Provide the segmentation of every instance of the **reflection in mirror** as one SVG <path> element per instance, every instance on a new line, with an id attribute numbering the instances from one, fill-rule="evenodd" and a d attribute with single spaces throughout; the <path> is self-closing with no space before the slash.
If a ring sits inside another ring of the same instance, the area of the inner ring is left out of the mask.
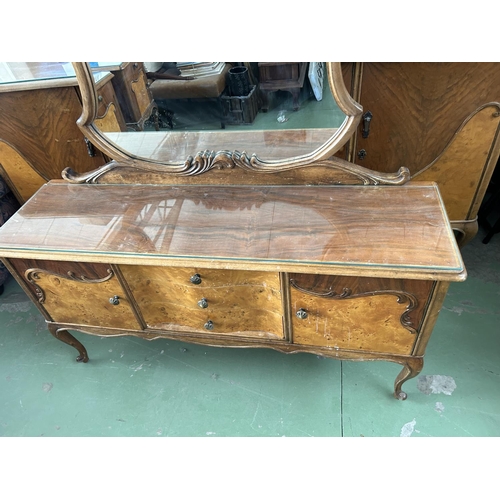
<path id="1" fill-rule="evenodd" d="M 346 143 L 360 119 L 362 109 L 349 95 L 344 85 L 339 63 L 262 63 L 192 62 L 188 63 L 118 63 L 121 69 L 128 64 L 140 65 L 146 89 L 141 93 L 138 87 L 139 77 L 129 84 L 135 84 L 134 94 L 142 99 L 147 96 L 152 104 L 150 116 L 140 126 L 127 127 L 125 131 L 110 130 L 96 109 L 99 105 L 98 98 L 89 75 L 92 71 L 104 69 L 102 65 L 74 63 L 84 102 L 84 112 L 78 123 L 89 138 L 117 161 L 135 159 L 171 166 L 185 165 L 194 158 L 222 158 L 227 163 L 251 165 L 261 170 L 293 168 L 329 158 Z M 142 108 L 147 109 L 146 103 L 142 101 Z"/>

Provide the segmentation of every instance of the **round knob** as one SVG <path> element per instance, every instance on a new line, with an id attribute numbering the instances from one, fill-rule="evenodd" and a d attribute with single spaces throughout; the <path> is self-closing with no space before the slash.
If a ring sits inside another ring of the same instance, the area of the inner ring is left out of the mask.
<path id="1" fill-rule="evenodd" d="M 109 302 L 113 305 L 118 305 L 119 303 L 119 296 L 116 295 L 112 297 L 109 300 Z"/>
<path id="2" fill-rule="evenodd" d="M 204 328 L 208 330 L 213 330 L 214 326 L 213 322 L 210 320 L 209 320 L 204 324 Z"/>
<path id="3" fill-rule="evenodd" d="M 308 316 L 308 314 L 306 310 L 301 308 L 296 313 L 297 318 L 302 319 L 302 320 L 307 318 Z"/>
<path id="4" fill-rule="evenodd" d="M 202 298 L 202 299 L 198 301 L 198 306 L 203 309 L 208 307 L 208 302 L 206 298 Z"/>
<path id="5" fill-rule="evenodd" d="M 196 273 L 190 278 L 191 283 L 196 284 L 196 285 L 201 283 L 202 281 L 201 277 L 200 275 Z"/>

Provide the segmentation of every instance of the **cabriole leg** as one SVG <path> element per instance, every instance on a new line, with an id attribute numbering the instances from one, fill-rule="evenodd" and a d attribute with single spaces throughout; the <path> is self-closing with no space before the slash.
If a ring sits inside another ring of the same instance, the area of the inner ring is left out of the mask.
<path id="1" fill-rule="evenodd" d="M 82 362 L 86 363 L 89 360 L 87 352 L 84 346 L 66 330 L 60 328 L 53 324 L 49 324 L 48 327 L 49 330 L 52 335 L 59 340 L 75 348 L 79 353 L 79 355 L 76 359 L 77 362 Z"/>
<path id="2" fill-rule="evenodd" d="M 395 381 L 395 386 L 394 397 L 400 400 L 404 400 L 407 398 L 407 394 L 402 390 L 403 383 L 412 378 L 416 377 L 421 371 L 423 367 L 423 357 L 417 357 L 415 358 L 410 358 L 404 363 L 404 367 L 397 377 Z"/>

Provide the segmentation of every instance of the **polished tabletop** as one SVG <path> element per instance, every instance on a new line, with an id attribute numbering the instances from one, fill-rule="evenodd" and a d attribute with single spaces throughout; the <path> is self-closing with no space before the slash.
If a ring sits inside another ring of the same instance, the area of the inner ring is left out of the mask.
<path id="1" fill-rule="evenodd" d="M 133 185 L 74 185 L 59 181 L 52 181 L 45 185 L 13 216 L 0 229 L 0 256 L 63 260 L 164 265 L 196 265 L 209 267 L 374 276 L 460 281 L 465 279 L 465 270 L 437 188 L 434 184 L 408 184 L 404 186 L 163 186 Z"/>

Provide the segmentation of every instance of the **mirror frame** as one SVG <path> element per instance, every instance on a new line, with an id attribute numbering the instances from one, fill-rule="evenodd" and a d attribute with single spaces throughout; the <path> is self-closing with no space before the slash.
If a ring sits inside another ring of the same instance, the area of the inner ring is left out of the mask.
<path id="1" fill-rule="evenodd" d="M 92 70 L 86 62 L 73 62 L 73 64 L 81 93 L 83 110 L 77 124 L 87 139 L 116 162 L 123 166 L 130 166 L 142 168 L 148 167 L 155 171 L 180 175 L 195 175 L 214 168 L 230 168 L 237 166 L 245 169 L 264 173 L 278 172 L 312 165 L 329 159 L 344 146 L 346 142 L 350 139 L 359 123 L 363 112 L 363 107 L 351 97 L 345 85 L 341 68 L 341 63 L 330 62 L 326 64 L 329 87 L 335 101 L 340 109 L 346 116 L 342 124 L 324 144 L 309 154 L 275 160 L 263 160 L 254 153 L 249 155 L 245 152 L 224 150 L 220 151 L 212 151 L 208 150 L 199 152 L 193 151 L 194 156 L 190 156 L 177 162 L 157 160 L 137 156 L 121 148 L 109 140 L 96 126 L 95 121 L 98 116 L 98 99 Z"/>

